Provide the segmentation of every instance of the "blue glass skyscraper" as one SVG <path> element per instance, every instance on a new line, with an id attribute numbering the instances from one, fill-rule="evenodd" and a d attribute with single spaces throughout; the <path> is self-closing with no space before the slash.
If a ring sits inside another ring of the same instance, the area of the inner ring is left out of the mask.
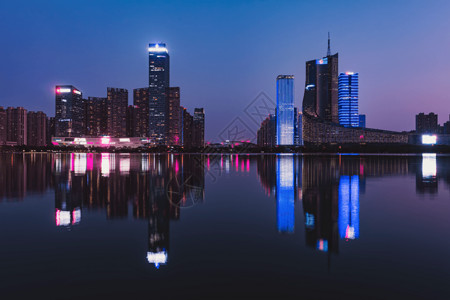
<path id="1" fill-rule="evenodd" d="M 348 72 L 344 73 L 340 73 L 338 81 L 338 107 L 339 121 L 340 125 L 347 127 L 359 127 L 358 99 L 358 73 Z"/>
<path id="2" fill-rule="evenodd" d="M 277 145 L 294 145 L 294 123 L 295 119 L 294 114 L 294 75 L 279 75 L 277 78 L 277 107 L 276 112 L 277 116 L 276 120 L 277 124 Z"/>

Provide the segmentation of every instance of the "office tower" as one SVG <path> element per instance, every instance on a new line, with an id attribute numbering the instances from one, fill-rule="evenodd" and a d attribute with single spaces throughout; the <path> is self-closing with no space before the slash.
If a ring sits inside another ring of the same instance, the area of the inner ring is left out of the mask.
<path id="1" fill-rule="evenodd" d="M 187 109 L 181 106 L 180 108 L 181 138 L 181 145 L 186 148 L 189 148 L 193 146 L 193 128 L 194 124 L 193 117 L 187 110 Z"/>
<path id="2" fill-rule="evenodd" d="M 331 55 L 330 47 L 330 43 L 328 43 L 328 51 L 327 56 L 321 59 L 312 60 L 306 62 L 306 72 L 305 89 L 303 103 L 303 112 L 311 116 L 320 118 L 326 121 L 337 123 L 339 122 L 338 111 L 338 53 Z"/>
<path id="3" fill-rule="evenodd" d="M 126 136 L 126 113 L 128 105 L 128 93 L 127 89 L 107 87 L 107 99 L 108 129 L 108 135 L 112 137 L 122 137 Z"/>
<path id="4" fill-rule="evenodd" d="M 433 113 L 430 113 L 427 115 L 423 113 L 419 113 L 416 117 L 416 132 L 419 133 L 437 133 L 438 129 L 438 115 Z"/>
<path id="5" fill-rule="evenodd" d="M 339 124 L 345 127 L 359 127 L 358 98 L 358 73 L 350 72 L 340 73 L 338 80 L 338 106 Z"/>
<path id="6" fill-rule="evenodd" d="M 61 85 L 55 87 L 55 122 L 55 135 L 61 137 L 81 137 L 84 133 L 84 108 L 81 91 L 71 85 Z"/>
<path id="7" fill-rule="evenodd" d="M 279 75 L 277 78 L 277 106 L 276 111 L 277 133 L 277 145 L 294 145 L 294 75 Z"/>
<path id="8" fill-rule="evenodd" d="M 274 147 L 276 144 L 276 119 L 275 115 L 271 114 L 261 123 L 261 125 L 257 133 L 257 142 L 258 146 L 263 147 Z"/>
<path id="9" fill-rule="evenodd" d="M 136 136 L 141 137 L 148 137 L 149 133 L 149 88 L 139 88 L 133 90 L 133 104 L 135 107 L 135 118 L 136 116 L 135 127 L 136 125 L 134 132 Z"/>
<path id="10" fill-rule="evenodd" d="M 364 114 L 360 114 L 359 117 L 359 127 L 362 128 L 366 128 L 366 115 Z"/>
<path id="11" fill-rule="evenodd" d="M 149 107 L 149 137 L 152 138 L 155 143 L 160 144 L 164 144 L 166 141 L 166 118 L 165 114 L 166 110 L 165 95 L 165 89 L 170 86 L 169 63 L 170 58 L 165 43 L 154 43 L 149 45 L 148 51 L 149 53 L 149 94 L 150 98 Z"/>
<path id="12" fill-rule="evenodd" d="M 180 134 L 180 87 L 167 87 L 166 90 L 166 96 L 165 94 L 166 102 L 166 111 L 167 127 L 166 125 L 167 131 L 166 135 L 168 140 L 166 141 L 168 145 L 181 145 Z"/>
<path id="13" fill-rule="evenodd" d="M 138 109 L 137 107 L 133 105 L 129 105 L 127 109 L 126 122 L 126 136 L 129 137 L 135 137 L 136 135 L 136 130 L 137 124 L 136 126 L 137 120 L 137 115 Z"/>
<path id="14" fill-rule="evenodd" d="M 7 141 L 16 143 L 18 145 L 27 145 L 27 110 L 21 107 L 14 108 L 9 106 L 6 111 L 7 119 L 7 138 L 6 136 Z"/>
<path id="15" fill-rule="evenodd" d="M 45 113 L 40 111 L 38 112 L 28 112 L 27 117 L 27 146 L 37 146 L 39 147 L 46 146 L 47 142 L 47 117 Z"/>
<path id="16" fill-rule="evenodd" d="M 88 97 L 88 99 L 84 100 L 85 106 L 85 135 L 92 137 L 96 137 L 101 136 L 108 135 L 108 115 L 107 98 L 101 97 Z"/>
<path id="17" fill-rule="evenodd" d="M 51 117 L 47 119 L 47 145 L 51 145 L 52 137 L 56 136 L 55 127 L 56 120 L 55 117 Z"/>
<path id="18" fill-rule="evenodd" d="M 203 108 L 195 108 L 194 110 L 193 123 L 194 129 L 193 131 L 194 147 L 204 147 L 204 140 L 205 120 L 205 113 Z"/>
<path id="19" fill-rule="evenodd" d="M 7 115 L 6 110 L 2 107 L 0 105 L 0 145 L 2 145 L 6 144 L 7 138 Z"/>

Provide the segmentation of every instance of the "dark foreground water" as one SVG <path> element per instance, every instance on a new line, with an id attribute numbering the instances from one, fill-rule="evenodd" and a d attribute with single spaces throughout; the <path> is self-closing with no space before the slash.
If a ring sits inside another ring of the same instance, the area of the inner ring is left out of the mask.
<path id="1" fill-rule="evenodd" d="M 106 154 L 0 154 L 0 299 L 7 299 L 81 299 L 450 299 L 450 157 L 430 154 L 411 156 L 345 155 L 198 155 Z"/>

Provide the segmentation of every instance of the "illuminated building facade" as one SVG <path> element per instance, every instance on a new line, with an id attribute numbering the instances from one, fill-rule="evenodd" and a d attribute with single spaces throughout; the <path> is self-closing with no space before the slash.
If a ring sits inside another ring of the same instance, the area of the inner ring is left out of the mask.
<path id="1" fill-rule="evenodd" d="M 166 109 L 167 127 L 166 125 L 167 131 L 166 135 L 167 137 L 167 145 L 181 145 L 181 140 L 180 131 L 181 127 L 180 120 L 180 87 L 170 87 L 166 89 L 166 96 L 165 94 L 166 102 Z"/>
<path id="2" fill-rule="evenodd" d="M 149 95 L 150 99 L 149 104 L 149 137 L 153 139 L 158 144 L 165 144 L 166 140 L 166 110 L 165 91 L 170 85 L 170 72 L 169 66 L 170 59 L 166 44 L 162 43 L 151 43 L 148 48 L 149 58 Z"/>
<path id="3" fill-rule="evenodd" d="M 107 108 L 108 120 L 107 124 L 108 130 L 108 135 L 114 137 L 126 137 L 126 115 L 128 104 L 128 93 L 127 89 L 107 87 Z"/>
<path id="4" fill-rule="evenodd" d="M 347 72 L 345 73 L 340 73 L 338 80 L 338 106 L 339 124 L 345 127 L 359 127 L 358 99 L 358 81 L 359 73 Z"/>
<path id="5" fill-rule="evenodd" d="M 277 129 L 276 133 L 277 145 L 294 145 L 294 79 L 294 75 L 279 75 L 277 78 L 277 102 L 276 115 Z"/>
<path id="6" fill-rule="evenodd" d="M 366 115 L 364 114 L 360 114 L 359 117 L 359 125 L 358 127 L 362 128 L 366 128 Z"/>
<path id="7" fill-rule="evenodd" d="M 205 113 L 203 108 L 196 108 L 194 109 L 193 122 L 193 141 L 194 147 L 203 147 L 205 142 L 204 141 L 205 116 Z"/>
<path id="8" fill-rule="evenodd" d="M 135 115 L 136 119 L 135 124 L 134 134 L 139 137 L 147 137 L 149 134 L 149 88 L 140 88 L 133 90 L 133 103 L 135 107 Z"/>
<path id="9" fill-rule="evenodd" d="M 82 92 L 73 86 L 71 85 L 60 85 L 55 88 L 55 136 L 79 137 L 84 135 L 84 104 L 82 98 Z"/>

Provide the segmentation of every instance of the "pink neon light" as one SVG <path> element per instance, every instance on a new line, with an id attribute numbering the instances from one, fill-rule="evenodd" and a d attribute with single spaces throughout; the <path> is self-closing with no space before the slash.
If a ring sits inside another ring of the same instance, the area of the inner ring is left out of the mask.
<path id="1" fill-rule="evenodd" d="M 360 135 L 360 139 L 363 139 L 364 137 L 364 135 Z"/>
<path id="2" fill-rule="evenodd" d="M 57 94 L 60 94 L 61 93 L 60 88 L 57 88 L 56 91 Z"/>
<path id="3" fill-rule="evenodd" d="M 179 165 L 178 160 L 175 160 L 175 172 L 178 173 L 179 171 Z"/>
<path id="4" fill-rule="evenodd" d="M 60 226 L 60 210 L 58 209 L 57 208 L 55 218 L 56 226 Z"/>
<path id="5" fill-rule="evenodd" d="M 91 153 L 90 152 L 87 156 L 87 169 L 88 171 L 92 171 L 93 169 L 93 154 Z"/>
<path id="6" fill-rule="evenodd" d="M 52 144 L 57 146 L 59 144 L 56 142 L 52 142 Z"/>

